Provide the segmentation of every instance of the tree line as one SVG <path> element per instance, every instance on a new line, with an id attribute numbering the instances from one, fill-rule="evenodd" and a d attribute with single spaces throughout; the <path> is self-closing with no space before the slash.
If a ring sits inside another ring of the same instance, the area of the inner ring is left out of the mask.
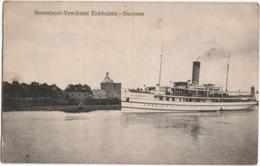
<path id="1" fill-rule="evenodd" d="M 64 106 L 79 105 L 79 101 L 68 97 L 67 92 L 86 92 L 93 95 L 91 88 L 86 83 L 85 85 L 79 84 L 74 85 L 70 84 L 63 90 L 58 87 L 54 84 L 49 85 L 45 83 L 32 82 L 29 84 L 25 83 L 21 83 L 17 81 L 14 81 L 11 83 L 4 81 L 2 86 L 3 99 L 2 97 L 3 109 L 4 111 L 13 110 L 26 110 L 35 106 Z M 100 99 L 88 98 L 84 100 L 84 104 L 89 105 L 120 105 L 121 103 L 120 99 Z"/>
<path id="2" fill-rule="evenodd" d="M 21 83 L 17 81 L 13 81 L 12 83 L 5 81 L 3 83 L 3 97 L 12 98 L 12 97 L 17 98 L 40 98 L 44 97 L 55 98 L 64 96 L 64 92 L 69 92 L 73 91 L 80 92 L 87 92 L 91 94 L 92 94 L 92 91 L 90 87 L 86 83 L 85 85 L 77 84 L 76 85 L 70 84 L 66 87 L 64 91 L 54 84 L 49 85 L 45 83 L 39 84 L 41 83 L 36 82 L 32 82 L 29 84 L 25 83 Z"/>

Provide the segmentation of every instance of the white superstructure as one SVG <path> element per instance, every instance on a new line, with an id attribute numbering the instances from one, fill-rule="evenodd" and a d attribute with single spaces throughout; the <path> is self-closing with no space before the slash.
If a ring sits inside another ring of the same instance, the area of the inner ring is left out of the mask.
<path id="1" fill-rule="evenodd" d="M 128 90 L 123 90 L 122 95 L 122 111 L 126 112 L 141 111 L 162 111 L 166 112 L 170 111 L 181 112 L 190 112 L 213 111 L 237 110 L 249 109 L 256 105 L 257 101 L 249 97 L 231 98 L 226 97 L 221 98 L 215 97 L 210 98 L 208 97 L 192 97 L 182 96 L 162 95 L 158 95 L 151 93 L 132 92 Z"/>

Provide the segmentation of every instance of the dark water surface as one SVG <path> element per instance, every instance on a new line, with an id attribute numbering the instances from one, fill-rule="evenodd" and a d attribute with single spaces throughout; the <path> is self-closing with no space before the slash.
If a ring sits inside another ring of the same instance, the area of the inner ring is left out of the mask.
<path id="1" fill-rule="evenodd" d="M 257 108 L 253 111 L 244 111 L 197 113 L 122 113 L 119 111 L 98 111 L 86 113 L 67 113 L 55 111 L 51 112 L 3 112 L 2 117 L 3 121 L 2 125 L 3 139 L 4 144 L 3 149 L 3 162 L 25 162 L 36 163 L 40 162 L 57 163 L 125 163 L 132 164 L 136 163 L 141 164 L 256 164 L 257 158 L 258 113 Z"/>

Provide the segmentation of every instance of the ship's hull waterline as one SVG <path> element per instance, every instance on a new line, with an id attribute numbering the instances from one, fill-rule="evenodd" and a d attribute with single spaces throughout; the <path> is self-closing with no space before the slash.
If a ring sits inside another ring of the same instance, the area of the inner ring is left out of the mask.
<path id="1" fill-rule="evenodd" d="M 253 108 L 257 103 L 256 101 L 248 102 L 236 102 L 216 103 L 204 103 L 196 102 L 192 103 L 190 102 L 186 102 L 160 101 L 152 102 L 138 101 L 128 102 L 122 101 L 122 112 L 155 112 L 159 111 L 168 112 L 199 112 L 218 111 L 222 111 L 243 110 L 247 110 Z"/>

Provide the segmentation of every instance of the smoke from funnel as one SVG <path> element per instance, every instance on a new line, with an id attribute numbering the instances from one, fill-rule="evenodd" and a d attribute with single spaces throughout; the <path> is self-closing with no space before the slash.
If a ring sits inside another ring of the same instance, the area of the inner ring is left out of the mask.
<path id="1" fill-rule="evenodd" d="M 197 61 L 203 61 L 201 60 L 206 61 L 222 58 L 227 58 L 227 52 L 222 49 L 211 48 L 211 49 L 201 56 L 197 58 Z"/>

